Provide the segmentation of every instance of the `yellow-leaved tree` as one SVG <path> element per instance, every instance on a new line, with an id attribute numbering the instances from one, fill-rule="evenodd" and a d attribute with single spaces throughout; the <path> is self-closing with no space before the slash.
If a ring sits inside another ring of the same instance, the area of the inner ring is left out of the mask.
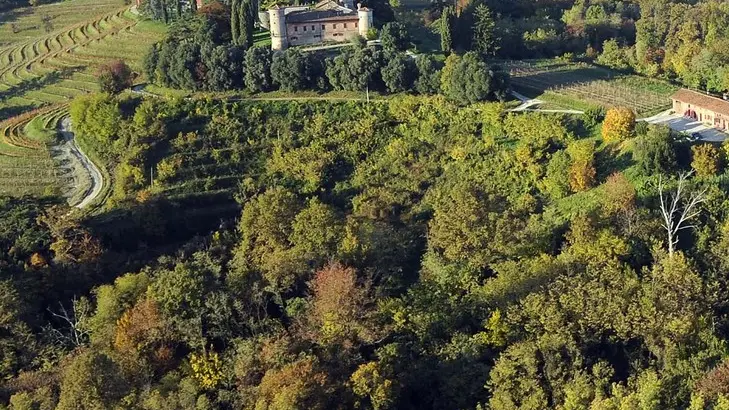
<path id="1" fill-rule="evenodd" d="M 691 148 L 692 154 L 692 161 L 691 166 L 694 170 L 697 176 L 703 177 L 716 175 L 719 170 L 720 164 L 720 151 L 710 144 L 703 144 L 699 145 L 696 145 Z"/>
<path id="2" fill-rule="evenodd" d="M 613 143 L 622 141 L 632 136 L 635 128 L 635 113 L 630 109 L 626 107 L 612 107 L 607 112 L 602 127 L 602 134 L 603 140 L 607 143 Z"/>
<path id="3" fill-rule="evenodd" d="M 587 140 L 582 140 L 571 144 L 568 148 L 568 153 L 572 162 L 569 169 L 569 180 L 572 191 L 577 192 L 582 192 L 592 187 L 595 182 L 596 170 L 594 164 L 594 159 L 595 151 L 593 141 Z"/>

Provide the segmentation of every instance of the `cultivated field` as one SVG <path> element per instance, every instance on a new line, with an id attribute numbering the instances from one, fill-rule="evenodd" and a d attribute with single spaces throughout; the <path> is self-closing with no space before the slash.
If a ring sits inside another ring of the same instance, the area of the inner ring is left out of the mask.
<path id="1" fill-rule="evenodd" d="M 68 102 L 74 97 L 97 89 L 95 73 L 100 65 L 114 59 L 123 59 L 135 70 L 140 72 L 143 58 L 149 46 L 163 37 L 165 28 L 161 23 L 142 20 L 119 0 L 71 0 L 50 5 L 23 9 L 0 14 L 0 194 L 25 195 L 44 195 L 61 193 L 70 197 L 81 179 L 76 166 L 52 146 L 57 143 L 56 127 L 60 118 L 66 115 Z M 51 27 L 43 21 L 51 21 Z"/>
<path id="2" fill-rule="evenodd" d="M 50 147 L 56 136 L 52 131 L 60 117 L 64 114 L 66 107 L 62 106 L 50 106 L 31 111 L 0 123 L 0 194 L 23 195 L 49 195 L 57 193 L 59 188 L 63 185 L 65 176 L 63 169 L 51 155 Z"/>
<path id="3" fill-rule="evenodd" d="M 141 70 L 141 62 L 149 45 L 162 37 L 165 28 L 158 23 L 143 21 L 129 11 L 128 7 L 111 4 L 106 12 L 93 16 L 86 12 L 87 20 L 32 39 L 20 40 L 0 49 L 0 118 L 6 118 L 40 106 L 67 102 L 75 96 L 97 89 L 94 73 L 99 65 L 117 58 L 123 59 L 136 70 Z M 73 1 L 61 4 L 75 5 Z"/>
<path id="4" fill-rule="evenodd" d="M 510 61 L 502 64 L 509 70 L 512 77 L 512 84 L 518 89 L 525 89 L 542 99 L 564 105 L 569 105 L 572 99 L 579 109 L 585 105 L 600 105 L 605 107 L 620 106 L 630 107 L 640 115 L 653 114 L 670 107 L 670 95 L 677 89 L 671 85 L 660 81 L 631 75 L 625 75 L 602 68 L 586 64 L 560 62 L 555 60 L 545 61 Z"/>

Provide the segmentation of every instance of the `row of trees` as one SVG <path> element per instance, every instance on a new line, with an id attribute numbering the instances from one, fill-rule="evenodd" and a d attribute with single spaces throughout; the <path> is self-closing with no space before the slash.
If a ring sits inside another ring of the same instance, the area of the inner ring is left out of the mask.
<path id="1" fill-rule="evenodd" d="M 321 53 L 303 52 L 295 47 L 276 54 L 266 47 L 251 47 L 244 53 L 241 48 L 231 45 L 213 46 L 213 43 L 178 43 L 173 41 L 174 36 L 152 49 L 145 63 L 146 76 L 162 86 L 186 89 L 218 91 L 245 88 L 251 92 L 264 92 L 279 88 L 286 91 L 315 90 L 384 91 L 392 93 L 413 91 L 423 94 L 443 93 L 453 100 L 465 103 L 490 99 L 504 99 L 509 88 L 508 75 L 497 67 L 489 66 L 478 54 L 453 55 L 446 61 L 442 71 L 440 65 L 433 57 L 425 55 L 414 58 L 400 51 L 408 46 L 399 25 L 387 25 L 383 30 L 384 50 L 366 46 L 360 41 L 345 49 L 337 56 L 326 58 Z"/>

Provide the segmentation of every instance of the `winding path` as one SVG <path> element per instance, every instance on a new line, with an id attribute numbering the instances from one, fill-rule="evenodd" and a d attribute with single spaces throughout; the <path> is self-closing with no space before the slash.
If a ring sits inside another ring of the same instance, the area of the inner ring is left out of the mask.
<path id="1" fill-rule="evenodd" d="M 91 184 L 84 194 L 83 198 L 75 207 L 80 209 L 84 208 L 94 201 L 102 191 L 103 185 L 103 176 L 98 168 L 78 146 L 74 138 L 74 134 L 71 130 L 71 121 L 69 116 L 62 118 L 59 128 L 59 131 L 69 151 L 79 162 L 88 173 L 90 177 Z"/>

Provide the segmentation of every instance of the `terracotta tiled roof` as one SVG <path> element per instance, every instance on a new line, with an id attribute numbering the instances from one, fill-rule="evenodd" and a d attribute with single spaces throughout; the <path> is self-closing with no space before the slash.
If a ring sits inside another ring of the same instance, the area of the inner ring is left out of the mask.
<path id="1" fill-rule="evenodd" d="M 729 101 L 725 101 L 725 100 L 698 92 L 686 89 L 681 89 L 674 94 L 671 98 L 682 102 L 687 103 L 724 115 L 729 116 Z"/>

